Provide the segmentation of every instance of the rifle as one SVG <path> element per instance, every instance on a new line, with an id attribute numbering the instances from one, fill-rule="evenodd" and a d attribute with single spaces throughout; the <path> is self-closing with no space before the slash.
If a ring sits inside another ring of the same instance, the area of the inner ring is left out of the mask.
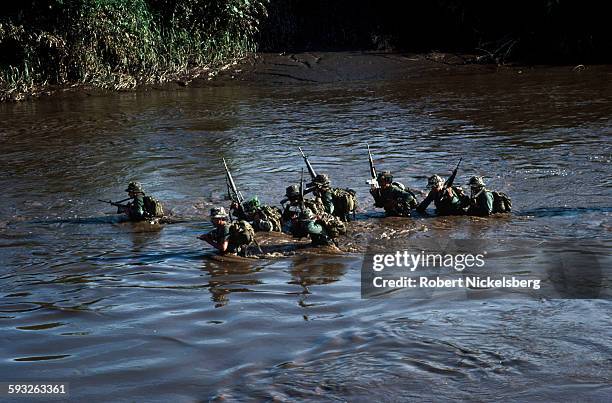
<path id="1" fill-rule="evenodd" d="M 314 169 L 309 161 L 307 156 L 304 153 L 301 148 L 302 147 L 298 147 L 299 150 L 307 166 L 307 167 L 312 179 L 314 179 L 316 176 L 317 175 Z"/>
<path id="2" fill-rule="evenodd" d="M 458 171 L 459 166 L 462 161 L 462 156 L 456 166 L 451 175 L 445 182 L 443 188 L 443 190 L 445 190 L 450 187 L 452 186 Z"/>
<path id="3" fill-rule="evenodd" d="M 230 171 L 224 158 L 222 157 L 223 162 L 226 172 L 226 181 L 228 188 L 228 192 L 230 197 L 232 201 L 238 204 L 239 209 L 244 213 L 243 202 L 244 204 L 244 198 L 241 192 L 237 188 Z M 254 236 L 253 238 L 253 242 L 259 250 L 260 254 L 264 254 L 264 253 Z M 231 211 L 229 217 L 232 223 Z"/>
<path id="4" fill-rule="evenodd" d="M 304 202 L 304 172 L 303 167 L 301 171 L 300 186 L 300 210 L 303 214 L 304 212 L 305 205 Z"/>
<path id="5" fill-rule="evenodd" d="M 372 156 L 370 149 L 369 144 L 366 144 L 367 146 L 369 158 L 369 162 L 371 179 L 366 181 L 366 184 L 368 184 L 375 187 L 375 188 L 379 188 L 379 185 L 377 179 L 377 175 Z"/>
<path id="6" fill-rule="evenodd" d="M 99 202 L 102 202 L 107 203 L 113 206 L 120 207 L 128 207 L 125 205 L 120 203 L 122 203 L 132 199 L 129 196 L 128 198 L 115 202 L 114 202 L 110 200 L 104 200 L 98 199 Z"/>
<path id="7" fill-rule="evenodd" d="M 240 211 L 244 212 L 243 204 L 244 202 L 244 198 L 241 192 L 237 188 L 230 171 L 224 158 L 222 158 L 224 166 L 226 173 L 226 181 L 228 190 L 228 194 L 231 200 L 238 205 Z M 230 222 L 231 220 L 231 212 L 230 214 Z"/>

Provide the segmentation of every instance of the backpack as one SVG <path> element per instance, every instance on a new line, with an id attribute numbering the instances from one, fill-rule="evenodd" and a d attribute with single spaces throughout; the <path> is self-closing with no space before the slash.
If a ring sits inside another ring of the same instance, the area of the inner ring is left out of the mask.
<path id="1" fill-rule="evenodd" d="M 146 194 L 143 198 L 145 216 L 150 218 L 157 217 L 162 217 L 164 214 L 163 207 L 160 201 L 156 199 L 151 196 L 146 196 Z"/>
<path id="2" fill-rule="evenodd" d="M 392 186 L 395 186 L 401 189 L 401 190 L 405 190 L 405 186 L 401 183 L 396 181 L 393 181 L 392 184 Z"/>
<path id="3" fill-rule="evenodd" d="M 235 221 L 230 224 L 229 231 L 230 232 L 229 243 L 237 247 L 245 245 L 250 245 L 253 241 L 255 237 L 255 233 L 253 228 L 248 222 L 243 220 Z"/>
<path id="4" fill-rule="evenodd" d="M 282 227 L 281 222 L 281 218 L 282 214 L 279 208 L 274 206 L 264 205 L 260 207 L 261 212 L 266 216 L 267 220 L 271 222 L 273 227 L 272 231 L 281 232 Z"/>
<path id="5" fill-rule="evenodd" d="M 309 208 L 316 215 L 321 215 L 326 214 L 325 209 L 322 203 L 316 201 L 311 199 L 305 199 L 304 202 L 304 207 Z"/>
<path id="6" fill-rule="evenodd" d="M 493 199 L 493 213 L 510 213 L 512 208 L 511 198 L 504 192 L 492 191 Z"/>
<path id="7" fill-rule="evenodd" d="M 338 217 L 330 214 L 325 214 L 320 220 L 320 222 L 323 226 L 329 238 L 335 239 L 340 235 L 345 235 L 347 231 L 345 223 Z"/>
<path id="8" fill-rule="evenodd" d="M 331 188 L 333 206 L 334 204 L 334 216 L 339 217 L 343 221 L 348 221 L 351 213 L 355 214 L 354 213 L 357 207 L 357 203 L 356 192 L 351 189 Z"/>

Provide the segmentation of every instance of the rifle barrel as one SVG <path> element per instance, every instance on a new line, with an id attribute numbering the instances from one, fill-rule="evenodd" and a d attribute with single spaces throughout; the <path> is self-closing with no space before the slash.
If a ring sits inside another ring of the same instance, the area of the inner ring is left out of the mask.
<path id="1" fill-rule="evenodd" d="M 448 188 L 452 186 L 456 177 L 458 170 L 459 167 L 462 160 L 462 157 L 460 157 L 460 159 L 456 167 L 453 171 L 451 175 L 445 182 L 443 187 L 444 189 Z"/>
<path id="2" fill-rule="evenodd" d="M 298 148 L 307 166 L 309 172 L 313 180 L 315 178 L 317 174 L 309 161 L 307 156 L 306 156 L 300 146 Z"/>
<path id="3" fill-rule="evenodd" d="M 226 171 L 227 179 L 236 199 L 235 201 L 241 206 L 244 201 L 244 198 L 241 193 L 237 188 L 230 171 L 224 158 L 222 158 L 224 166 Z"/>
<path id="4" fill-rule="evenodd" d="M 301 171 L 300 186 L 300 209 L 303 213 L 304 211 L 305 206 L 304 201 L 304 180 L 303 178 L 304 174 L 304 170 L 302 167 Z"/>
<path id="5" fill-rule="evenodd" d="M 369 145 L 370 144 L 366 144 L 367 146 L 369 157 L 370 171 L 372 178 L 372 179 L 376 179 L 376 171 L 373 160 Z"/>

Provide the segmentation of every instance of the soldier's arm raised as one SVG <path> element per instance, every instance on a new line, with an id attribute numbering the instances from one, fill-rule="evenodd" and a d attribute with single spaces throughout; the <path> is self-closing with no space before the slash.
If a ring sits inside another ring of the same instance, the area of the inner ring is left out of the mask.
<path id="1" fill-rule="evenodd" d="M 421 202 L 417 207 L 417 211 L 421 212 L 425 212 L 427 208 L 433 200 L 434 198 L 434 192 L 433 190 L 428 193 L 427 197 L 423 200 Z"/>

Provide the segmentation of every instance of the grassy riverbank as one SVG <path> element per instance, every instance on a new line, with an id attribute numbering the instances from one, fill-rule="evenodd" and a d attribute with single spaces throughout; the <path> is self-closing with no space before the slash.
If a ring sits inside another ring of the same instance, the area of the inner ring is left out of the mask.
<path id="1" fill-rule="evenodd" d="M 129 89 L 134 87 L 215 75 L 221 69 L 255 50 L 280 54 L 310 51 L 389 51 L 426 54 L 446 54 L 460 59 L 459 64 L 563 64 L 578 65 L 608 63 L 612 62 L 612 31 L 607 28 L 605 3 L 586 4 L 568 0 L 504 0 L 493 3 L 482 0 L 466 3 L 453 0 L 434 0 L 427 2 L 402 2 L 363 0 L 22 0 L 16 4 L 5 2 L 0 7 L 0 100 L 18 100 L 57 88 L 84 86 L 115 90 Z"/>
<path id="2" fill-rule="evenodd" d="M 2 4 L 0 11 L 0 100 L 18 100 L 52 86 L 85 85 L 116 90 L 132 88 L 138 85 L 164 82 L 187 74 L 194 68 L 200 69 L 221 64 L 255 49 L 254 37 L 261 17 L 265 15 L 266 0 L 128 0 L 29 0 L 17 5 Z"/>

